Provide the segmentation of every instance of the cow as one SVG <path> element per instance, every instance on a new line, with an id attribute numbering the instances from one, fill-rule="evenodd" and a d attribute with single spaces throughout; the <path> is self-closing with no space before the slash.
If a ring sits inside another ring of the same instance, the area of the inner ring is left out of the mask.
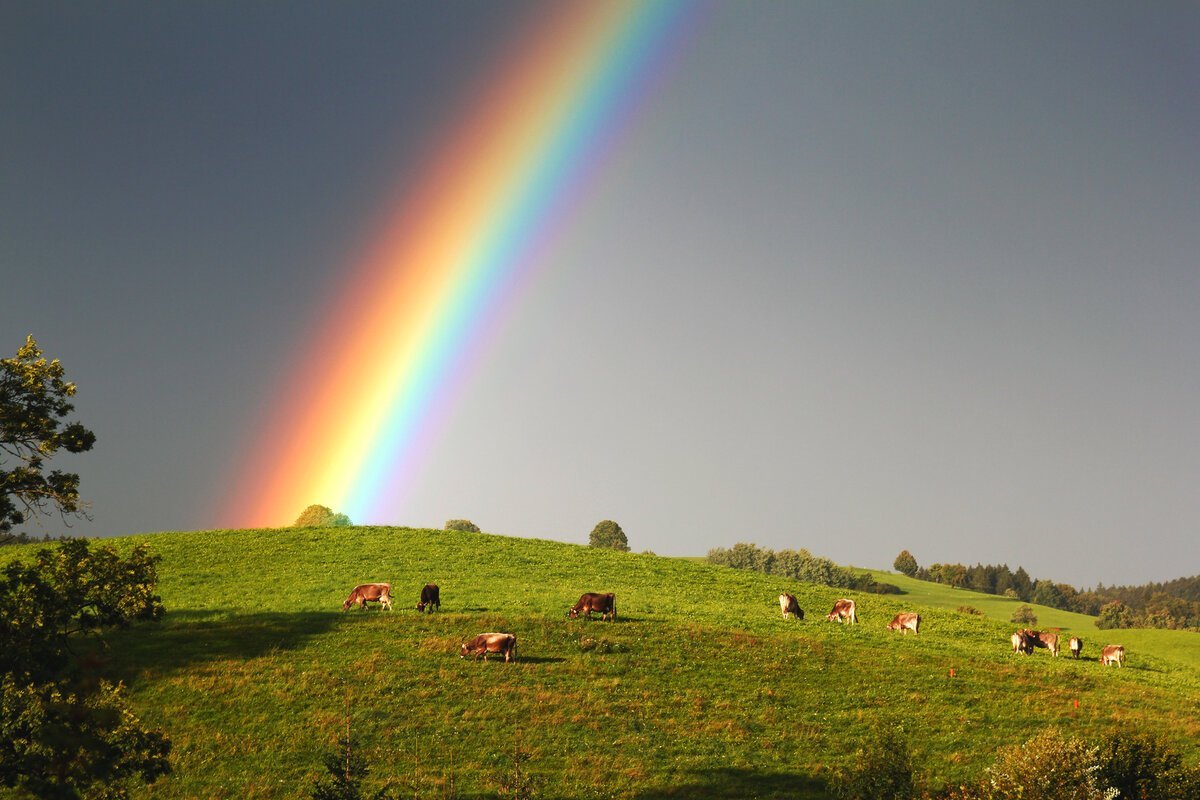
<path id="1" fill-rule="evenodd" d="M 914 634 L 918 634 L 921 618 L 919 614 L 902 612 L 895 615 L 892 621 L 886 626 L 889 631 L 900 630 L 905 636 L 908 630 L 912 630 Z"/>
<path id="2" fill-rule="evenodd" d="M 1052 656 L 1058 657 L 1060 653 L 1060 639 L 1059 634 L 1047 631 L 1045 632 L 1036 633 L 1036 639 L 1034 642 L 1034 646 L 1046 648 Z"/>
<path id="3" fill-rule="evenodd" d="M 1019 652 L 1027 655 L 1032 649 L 1032 647 L 1026 647 L 1026 638 L 1021 630 L 1011 634 L 1012 651 L 1014 655 Z"/>
<path id="4" fill-rule="evenodd" d="M 841 623 L 848 619 L 852 625 L 857 623 L 856 608 L 854 600 L 840 599 L 835 602 L 832 610 L 827 616 L 827 621 L 832 621 L 836 620 Z"/>
<path id="5" fill-rule="evenodd" d="M 1036 646 L 1041 646 L 1038 632 L 1026 629 L 1022 629 L 1012 634 L 1011 638 L 1014 653 L 1020 652 L 1026 655 L 1030 655 Z"/>
<path id="6" fill-rule="evenodd" d="M 601 614 L 601 618 L 616 621 L 615 597 L 613 593 L 602 594 L 596 593 L 585 593 L 568 612 L 568 616 L 573 619 L 578 617 L 582 612 L 585 617 L 590 618 L 592 613 L 596 612 Z"/>
<path id="7" fill-rule="evenodd" d="M 1078 659 L 1080 657 L 1083 645 L 1083 640 L 1078 637 L 1071 637 L 1069 640 L 1069 649 L 1071 654 L 1074 659 Z"/>
<path id="8" fill-rule="evenodd" d="M 787 593 L 781 593 L 778 597 L 782 615 L 786 619 L 790 613 L 796 619 L 803 620 L 804 616 L 803 610 L 799 607 L 798 602 L 796 597 Z"/>
<path id="9" fill-rule="evenodd" d="M 366 603 L 375 601 L 379 602 L 382 609 L 392 610 L 392 602 L 390 594 L 391 585 L 387 583 L 370 583 L 357 585 L 343 604 L 343 612 L 353 605 L 358 605 L 361 609 L 366 609 Z"/>
<path id="10" fill-rule="evenodd" d="M 464 658 L 470 655 L 477 659 L 481 655 L 485 663 L 489 653 L 499 653 L 503 655 L 506 663 L 515 659 L 516 636 L 508 633 L 490 632 L 477 635 L 469 642 L 463 643 L 460 650 L 460 658 Z"/>
<path id="11" fill-rule="evenodd" d="M 1125 648 L 1121 645 L 1105 645 L 1102 649 L 1099 662 L 1103 665 L 1108 666 L 1115 664 L 1119 667 L 1123 667 L 1125 659 Z"/>
<path id="12" fill-rule="evenodd" d="M 440 611 L 440 592 L 439 587 L 435 584 L 426 584 L 421 591 L 420 600 L 416 606 L 416 610 L 423 612 L 428 608 L 429 612 L 432 613 L 435 607 Z"/>

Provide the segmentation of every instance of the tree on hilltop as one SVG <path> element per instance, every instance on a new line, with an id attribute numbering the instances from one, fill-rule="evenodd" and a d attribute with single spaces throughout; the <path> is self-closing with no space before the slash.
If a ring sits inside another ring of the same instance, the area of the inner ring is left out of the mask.
<path id="1" fill-rule="evenodd" d="M 475 533 L 481 533 L 480 529 L 476 524 L 469 520 L 465 519 L 452 519 L 445 522 L 444 529 L 448 531 L 455 531 Z"/>
<path id="2" fill-rule="evenodd" d="M 46 473 L 46 461 L 60 450 L 78 454 L 90 450 L 95 442 L 95 435 L 78 422 L 64 423 L 63 419 L 75 409 L 69 400 L 76 392 L 76 385 L 65 380 L 63 367 L 58 360 L 46 361 L 31 334 L 13 358 L 0 359 L 0 533 L 7 533 L 33 516 L 46 514 L 55 507 L 64 518 L 69 514 L 82 515 L 78 489 L 79 475 L 55 470 Z M 16 461 L 10 469 L 9 459 Z"/>
<path id="3" fill-rule="evenodd" d="M 896 558 L 893 565 L 897 571 L 909 577 L 914 577 L 917 573 L 919 569 L 918 563 L 914 556 L 905 548 Z"/>
<path id="4" fill-rule="evenodd" d="M 626 535 L 619 525 L 611 520 L 604 520 L 596 524 L 590 535 L 589 542 L 590 546 L 613 549 L 625 552 L 630 550 Z"/>
<path id="5" fill-rule="evenodd" d="M 346 527 L 352 524 L 347 514 L 336 513 L 329 507 L 317 504 L 313 504 L 306 508 L 297 519 L 293 526 L 298 527 Z"/>

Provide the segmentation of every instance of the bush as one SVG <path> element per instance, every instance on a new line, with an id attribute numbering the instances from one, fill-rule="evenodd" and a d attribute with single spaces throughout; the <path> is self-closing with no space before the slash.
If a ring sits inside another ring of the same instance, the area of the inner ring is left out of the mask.
<path id="1" fill-rule="evenodd" d="M 295 527 L 347 527 L 352 523 L 347 515 L 336 513 L 329 507 L 317 504 L 313 504 L 306 508 L 297 519 L 293 525 Z"/>
<path id="2" fill-rule="evenodd" d="M 1032 626 L 1037 624 L 1038 619 L 1032 608 L 1028 605 L 1021 605 L 1012 613 L 1011 620 L 1014 624 Z"/>
<path id="3" fill-rule="evenodd" d="M 596 524 L 590 535 L 589 542 L 590 546 L 611 549 L 628 552 L 630 549 L 626 535 L 619 525 L 615 522 L 610 520 L 604 520 Z"/>
<path id="4" fill-rule="evenodd" d="M 975 607 L 968 605 L 961 605 L 955 610 L 959 613 L 983 616 L 983 612 Z"/>
<path id="5" fill-rule="evenodd" d="M 1200 771 L 1184 769 L 1181 756 L 1175 752 L 1161 735 L 1140 731 L 1113 733 L 1103 740 L 1098 748 L 1099 774 L 1104 783 L 1120 792 L 1119 797 L 1140 800 L 1193 800 L 1200 795 Z"/>
<path id="6" fill-rule="evenodd" d="M 837 771 L 832 782 L 833 795 L 841 800 L 909 800 L 915 797 L 912 754 L 907 740 L 895 728 L 879 727 L 870 733 L 862 748 L 858 748 L 851 766 Z"/>
<path id="7" fill-rule="evenodd" d="M 469 520 L 465 519 L 452 519 L 445 522 L 444 529 L 448 531 L 456 531 L 474 533 L 481 533 L 480 529 L 476 524 Z"/>
<path id="8" fill-rule="evenodd" d="M 1111 629 L 1130 628 L 1134 626 L 1134 612 L 1129 606 L 1120 601 L 1112 601 L 1102 606 L 1095 624 L 1098 629 Z"/>
<path id="9" fill-rule="evenodd" d="M 986 791 L 978 796 L 990 800 L 1109 800 L 1117 795 L 1104 789 L 1100 775 L 1100 764 L 1095 747 L 1089 747 L 1081 740 L 1066 735 L 1050 727 L 1021 745 L 1001 749 L 995 763 L 987 769 L 982 788 Z"/>

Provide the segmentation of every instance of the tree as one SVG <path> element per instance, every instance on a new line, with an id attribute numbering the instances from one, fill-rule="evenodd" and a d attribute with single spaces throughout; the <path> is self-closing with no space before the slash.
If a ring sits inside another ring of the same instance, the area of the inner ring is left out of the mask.
<path id="1" fill-rule="evenodd" d="M 169 771 L 170 742 L 164 734 L 146 729 L 125 703 L 122 685 L 88 679 L 79 668 L 70 640 L 128 626 L 139 620 L 159 620 L 165 611 L 156 593 L 156 558 L 142 545 L 123 558 L 112 547 L 91 548 L 86 540 L 73 538 L 52 549 L 39 550 L 33 563 L 11 562 L 0 573 L 0 725 L 0 785 L 20 789 L 43 798 L 121 797 L 125 783 L 136 781 L 152 782 Z"/>
<path id="2" fill-rule="evenodd" d="M 322 762 L 329 777 L 315 780 L 310 793 L 312 800 L 367 800 L 392 800 L 387 785 L 370 795 L 365 794 L 362 785 L 364 779 L 370 771 L 365 758 L 354 749 L 352 740 L 348 735 L 339 740 L 338 749 L 325 755 Z"/>
<path id="3" fill-rule="evenodd" d="M 293 526 L 298 527 L 346 527 L 352 524 L 347 514 L 336 513 L 330 508 L 324 505 L 314 504 L 306 508 L 297 519 Z"/>
<path id="4" fill-rule="evenodd" d="M 903 549 L 896 558 L 893 565 L 897 571 L 909 577 L 914 577 L 919 569 L 919 565 L 914 557 L 907 549 Z"/>
<path id="5" fill-rule="evenodd" d="M 1109 629 L 1130 628 L 1134 626 L 1134 613 L 1132 608 L 1120 601 L 1112 601 L 1102 606 L 1095 622 L 1096 627 L 1102 629 Z"/>
<path id="6" fill-rule="evenodd" d="M 5 533 L 34 515 L 44 515 L 55 507 L 63 516 L 80 514 L 79 475 L 55 470 L 45 473 L 46 462 L 60 450 L 78 454 L 90 450 L 95 442 L 95 435 L 77 422 L 64 423 L 64 418 L 75 409 L 69 400 L 76 392 L 76 386 L 64 379 L 64 370 L 58 360 L 46 361 L 32 336 L 28 337 L 14 358 L 0 359 L 0 533 Z M 9 459 L 16 462 L 9 468 Z"/>
<path id="7" fill-rule="evenodd" d="M 469 520 L 463 519 L 452 519 L 445 523 L 444 529 L 448 531 L 455 531 L 475 533 L 480 533 L 481 531 L 477 525 Z"/>
<path id="8" fill-rule="evenodd" d="M 590 535 L 589 544 L 593 547 L 608 548 L 626 552 L 630 550 L 626 534 L 616 522 L 609 520 L 604 520 L 596 524 Z"/>
<path id="9" fill-rule="evenodd" d="M 1023 625 L 1036 625 L 1038 619 L 1032 608 L 1028 605 L 1020 605 L 1013 613 L 1011 619 L 1012 623 Z"/>

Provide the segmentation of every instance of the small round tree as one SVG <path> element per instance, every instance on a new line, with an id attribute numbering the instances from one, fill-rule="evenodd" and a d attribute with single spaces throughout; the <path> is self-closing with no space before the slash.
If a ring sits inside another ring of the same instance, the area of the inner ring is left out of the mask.
<path id="1" fill-rule="evenodd" d="M 896 558 L 893 565 L 897 571 L 909 577 L 915 576 L 919 569 L 918 563 L 914 556 L 905 548 Z"/>
<path id="2" fill-rule="evenodd" d="M 1096 627 L 1102 629 L 1116 629 L 1133 627 L 1135 622 L 1133 609 L 1119 600 L 1114 600 L 1102 606 L 1095 622 Z"/>
<path id="3" fill-rule="evenodd" d="M 476 524 L 469 520 L 465 519 L 452 519 L 445 522 L 444 529 L 448 531 L 456 531 L 476 533 L 481 533 L 480 529 Z"/>
<path id="4" fill-rule="evenodd" d="M 1028 605 L 1021 605 L 1012 613 L 1011 621 L 1016 624 L 1027 625 L 1036 625 L 1038 619 L 1032 608 Z"/>
<path id="5" fill-rule="evenodd" d="M 304 510 L 294 523 L 294 527 L 345 527 L 351 524 L 349 517 L 345 514 L 336 513 L 329 507 L 317 504 L 312 504 Z"/>
<path id="6" fill-rule="evenodd" d="M 589 542 L 590 546 L 613 549 L 625 552 L 630 550 L 626 535 L 619 525 L 611 520 L 604 520 L 596 524 L 590 535 Z"/>

